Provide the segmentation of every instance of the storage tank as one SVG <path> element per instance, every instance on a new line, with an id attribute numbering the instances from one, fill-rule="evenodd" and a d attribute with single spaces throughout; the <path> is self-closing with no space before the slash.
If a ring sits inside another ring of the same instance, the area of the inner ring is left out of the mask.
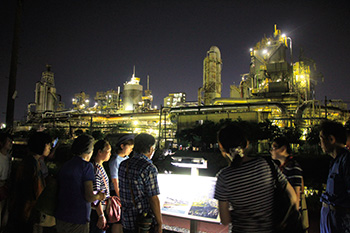
<path id="1" fill-rule="evenodd" d="M 135 77 L 134 73 L 130 81 L 125 83 L 124 85 L 123 98 L 123 102 L 124 110 L 127 111 L 132 111 L 137 110 L 141 105 L 142 107 L 142 99 L 143 87 L 139 84 L 140 80 L 140 78 Z"/>

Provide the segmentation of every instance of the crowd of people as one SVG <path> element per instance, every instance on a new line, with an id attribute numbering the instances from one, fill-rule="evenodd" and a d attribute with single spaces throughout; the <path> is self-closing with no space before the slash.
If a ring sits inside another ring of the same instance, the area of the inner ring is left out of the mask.
<path id="1" fill-rule="evenodd" d="M 53 148 L 53 139 L 46 132 L 34 132 L 27 141 L 28 152 L 17 166 L 11 163 L 12 135 L 3 131 L 0 135 L 0 232 L 20 232 L 97 233 L 111 232 L 115 233 L 148 232 L 162 233 L 162 218 L 159 198 L 160 192 L 157 179 L 158 171 L 152 160 L 155 149 L 155 138 L 148 134 L 142 133 L 136 136 L 128 134 L 122 135 L 113 143 L 106 140 L 95 140 L 91 135 L 83 134 L 75 138 L 69 150 L 60 150 L 58 146 Z M 275 227 L 279 224 L 276 220 L 276 184 L 283 187 L 293 207 L 302 214 L 303 232 L 307 232 L 308 226 L 307 214 L 303 213 L 305 202 L 303 172 L 301 167 L 294 157 L 289 143 L 285 137 L 277 137 L 272 141 L 270 150 L 272 163 L 267 159 L 260 156 L 253 155 L 249 141 L 245 135 L 245 130 L 238 125 L 232 124 L 221 129 L 218 133 L 218 145 L 222 156 L 229 161 L 229 165 L 221 170 L 217 176 L 214 198 L 218 200 L 218 205 L 221 223 L 230 226 L 230 232 L 288 232 Z M 326 188 L 320 199 L 322 204 L 320 226 L 320 233 L 350 232 L 350 153 L 346 146 L 347 134 L 342 124 L 332 121 L 325 121 L 320 124 L 320 145 L 323 151 L 332 157 Z M 45 162 L 48 157 L 56 158 L 59 162 L 55 173 L 49 172 Z M 116 200 L 120 207 L 121 215 L 113 219 L 109 212 L 111 203 Z M 42 204 L 44 197 L 49 196 L 54 204 Z M 48 211 L 43 209 L 43 206 L 52 208 Z"/>

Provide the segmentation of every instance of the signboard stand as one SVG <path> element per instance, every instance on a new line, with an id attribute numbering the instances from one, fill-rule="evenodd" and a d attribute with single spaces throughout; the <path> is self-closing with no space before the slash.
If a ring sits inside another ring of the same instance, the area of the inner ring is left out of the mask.
<path id="1" fill-rule="evenodd" d="M 198 224 L 196 220 L 190 220 L 190 233 L 197 233 L 198 232 L 197 227 L 198 229 Z"/>

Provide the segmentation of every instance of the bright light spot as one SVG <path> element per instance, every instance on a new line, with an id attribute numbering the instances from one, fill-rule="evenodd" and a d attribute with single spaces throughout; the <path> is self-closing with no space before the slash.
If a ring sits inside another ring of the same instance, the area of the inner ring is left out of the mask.
<path id="1" fill-rule="evenodd" d="M 253 50 L 253 48 L 250 48 L 250 52 L 254 51 Z"/>
<path id="2" fill-rule="evenodd" d="M 6 124 L 4 123 L 1 124 L 1 129 L 2 129 L 6 128 Z"/>
<path id="3" fill-rule="evenodd" d="M 89 102 L 88 98 L 87 100 L 85 100 L 86 103 L 90 103 Z"/>
<path id="4" fill-rule="evenodd" d="M 135 120 L 134 122 L 133 120 L 133 125 L 135 125 L 135 126 L 139 124 L 139 122 Z"/>
<path id="5" fill-rule="evenodd" d="M 284 34 L 282 34 L 282 37 L 286 37 L 286 35 Z"/>
<path id="6" fill-rule="evenodd" d="M 263 54 L 267 54 L 267 50 L 265 48 L 262 52 Z"/>

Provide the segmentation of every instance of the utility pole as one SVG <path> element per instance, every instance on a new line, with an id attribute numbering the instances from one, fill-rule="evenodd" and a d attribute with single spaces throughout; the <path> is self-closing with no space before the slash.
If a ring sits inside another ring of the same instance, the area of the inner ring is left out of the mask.
<path id="1" fill-rule="evenodd" d="M 13 128 L 14 118 L 14 107 L 16 95 L 17 95 L 16 86 L 17 64 L 18 64 L 19 44 L 19 39 L 21 20 L 23 1 L 24 0 L 17 0 L 17 5 L 14 29 L 12 48 L 11 58 L 10 71 L 9 77 L 8 92 L 7 104 L 6 117 L 6 127 L 7 129 L 11 129 Z"/>

